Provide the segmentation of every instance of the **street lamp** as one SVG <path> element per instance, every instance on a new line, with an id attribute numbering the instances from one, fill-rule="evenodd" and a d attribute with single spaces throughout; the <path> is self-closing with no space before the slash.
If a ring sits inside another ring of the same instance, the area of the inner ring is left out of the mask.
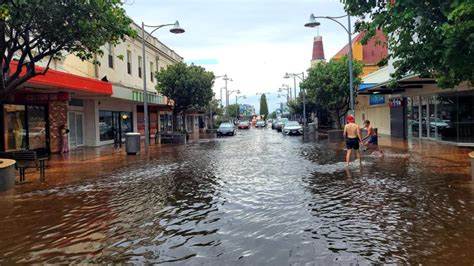
<path id="1" fill-rule="evenodd" d="M 287 93 L 286 92 L 287 98 L 287 103 L 289 100 L 290 96 L 289 96 L 291 93 L 291 87 L 290 89 L 288 85 L 287 87 L 282 87 L 278 89 L 278 92 L 281 92 L 286 91 Z"/>
<path id="2" fill-rule="evenodd" d="M 230 117 L 228 111 L 229 113 L 229 108 L 228 110 L 229 104 L 229 99 L 230 95 L 231 95 L 235 92 L 236 94 L 240 94 L 240 90 L 236 89 L 238 90 L 232 90 L 230 91 L 226 89 L 226 99 L 227 103 L 226 108 L 226 117 Z"/>
<path id="3" fill-rule="evenodd" d="M 210 102 L 209 107 L 210 120 L 211 126 L 210 124 L 211 134 L 213 134 L 213 122 L 212 107 Z M 220 75 L 222 76 L 218 76 L 214 77 L 213 81 L 219 78 L 225 78 L 228 76 L 226 75 Z M 220 98 L 221 104 L 222 107 L 222 88 L 221 88 L 220 92 L 221 100 Z M 212 103 L 212 100 L 211 101 Z"/>
<path id="4" fill-rule="evenodd" d="M 143 21 L 141 26 L 142 36 L 142 46 L 143 68 L 143 85 L 144 95 L 143 99 L 144 113 L 145 140 L 145 155 L 148 156 L 149 154 L 149 132 L 148 109 L 148 101 L 146 73 L 146 59 L 145 44 L 147 39 L 157 30 L 163 27 L 170 26 L 174 26 L 170 30 L 171 33 L 178 34 L 184 33 L 186 31 L 182 28 L 181 28 L 178 21 L 174 23 L 170 24 L 164 24 L 156 26 L 145 25 Z M 154 28 L 145 38 L 145 27 L 150 28 Z"/>
<path id="5" fill-rule="evenodd" d="M 223 79 L 225 82 L 226 98 L 226 112 L 227 110 L 227 106 L 229 105 L 229 101 L 228 86 L 228 81 L 231 81 L 232 83 L 233 79 L 228 77 L 227 76 L 226 74 L 223 78 Z M 221 92 L 221 98 L 222 96 L 222 90 Z M 227 113 L 226 114 L 227 116 Z"/>
<path id="6" fill-rule="evenodd" d="M 350 103 L 351 113 L 354 114 L 354 99 L 353 76 L 353 57 L 352 44 L 351 21 L 350 17 L 348 14 L 341 16 L 336 17 L 322 16 L 313 16 L 315 15 L 311 13 L 309 21 L 303 26 L 308 27 L 316 27 L 320 25 L 320 23 L 315 19 L 328 19 L 333 21 L 340 25 L 347 33 L 348 35 L 349 57 L 349 65 L 350 97 Z M 344 18 L 345 17 L 347 16 L 348 20 L 348 24 L 347 28 L 340 22 L 336 19 Z"/>
<path id="7" fill-rule="evenodd" d="M 293 77 L 295 86 L 295 100 L 296 98 L 296 77 L 300 78 L 301 81 L 304 81 L 304 72 L 300 72 L 302 73 L 285 73 L 285 74 L 284 78 L 287 79 L 291 77 Z M 305 90 L 303 90 L 302 92 L 303 98 L 303 119 L 304 126 L 303 135 L 304 133 L 307 125 L 306 112 L 306 103 Z"/>
<path id="8" fill-rule="evenodd" d="M 236 95 L 236 104 L 237 108 L 236 115 L 236 119 L 239 119 L 240 111 L 240 109 L 238 105 L 238 99 L 246 99 L 246 96 L 244 95 L 240 96 Z"/>
<path id="9" fill-rule="evenodd" d="M 289 99 L 292 99 L 292 94 L 291 87 L 287 84 L 282 84 L 281 87 L 281 89 L 283 89 L 287 90 L 289 95 Z"/>

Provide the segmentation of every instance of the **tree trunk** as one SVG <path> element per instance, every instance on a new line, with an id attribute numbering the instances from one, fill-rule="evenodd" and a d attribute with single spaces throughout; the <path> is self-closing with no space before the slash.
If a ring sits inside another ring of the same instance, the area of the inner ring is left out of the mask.
<path id="1" fill-rule="evenodd" d="M 178 115 L 176 111 L 174 109 L 173 112 L 173 131 L 177 132 L 178 130 Z"/>
<path id="2" fill-rule="evenodd" d="M 182 131 L 186 131 L 186 113 L 184 110 L 182 113 Z"/>

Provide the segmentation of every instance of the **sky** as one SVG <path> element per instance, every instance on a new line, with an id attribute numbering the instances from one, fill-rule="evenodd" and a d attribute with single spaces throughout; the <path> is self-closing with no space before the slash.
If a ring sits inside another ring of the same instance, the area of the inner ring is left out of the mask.
<path id="1" fill-rule="evenodd" d="M 278 90 L 284 83 L 294 87 L 293 79 L 284 79 L 285 72 L 300 73 L 309 69 L 312 54 L 313 38 L 317 35 L 316 29 L 303 27 L 312 12 L 317 16 L 339 16 L 344 14 L 343 4 L 338 0 L 126 0 L 124 7 L 130 17 L 138 24 L 158 25 L 172 23 L 177 20 L 186 31 L 184 34 L 172 34 L 166 27 L 155 32 L 154 36 L 183 57 L 186 63 L 193 63 L 214 72 L 216 76 L 227 74 L 233 81 L 228 83 L 228 90 L 239 90 L 247 99 L 239 99 L 239 103 L 253 104 L 258 112 L 260 95 L 256 93 L 266 93 L 270 112 L 279 107 L 279 103 L 286 100 L 286 96 L 278 96 Z M 341 26 L 329 20 L 322 20 L 319 29 L 320 34 L 323 38 L 325 56 L 327 60 L 336 54 L 347 42 L 347 34 Z M 226 85 L 222 79 L 216 79 L 213 89 L 218 100 L 220 97 L 220 89 Z M 235 93 L 229 97 L 230 104 L 235 103 Z M 347 20 L 342 18 L 341 23 L 347 25 Z"/>

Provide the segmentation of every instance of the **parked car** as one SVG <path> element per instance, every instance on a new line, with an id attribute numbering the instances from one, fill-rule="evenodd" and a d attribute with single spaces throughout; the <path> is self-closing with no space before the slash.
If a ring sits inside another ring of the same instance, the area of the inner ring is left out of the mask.
<path id="1" fill-rule="evenodd" d="M 299 135 L 303 134 L 303 129 L 301 125 L 296 121 L 288 121 L 284 126 L 282 130 L 283 134 L 288 135 Z"/>
<path id="2" fill-rule="evenodd" d="M 282 130 L 284 126 L 289 120 L 286 118 L 282 118 L 279 120 L 278 121 L 275 127 L 278 132 L 282 132 Z"/>
<path id="3" fill-rule="evenodd" d="M 266 126 L 266 122 L 262 120 L 258 121 L 257 120 L 256 127 L 257 128 L 265 128 Z"/>
<path id="4" fill-rule="evenodd" d="M 272 121 L 271 128 L 273 130 L 277 129 L 276 128 L 276 125 L 278 121 L 279 120 L 275 119 Z"/>
<path id="5" fill-rule="evenodd" d="M 229 123 L 221 123 L 221 124 L 217 130 L 217 136 L 224 136 L 228 135 L 233 136 L 235 135 L 235 127 L 233 124 Z"/>
<path id="6" fill-rule="evenodd" d="M 238 126 L 239 129 L 249 129 L 250 127 L 250 126 L 249 122 L 245 121 L 243 121 L 239 123 Z"/>

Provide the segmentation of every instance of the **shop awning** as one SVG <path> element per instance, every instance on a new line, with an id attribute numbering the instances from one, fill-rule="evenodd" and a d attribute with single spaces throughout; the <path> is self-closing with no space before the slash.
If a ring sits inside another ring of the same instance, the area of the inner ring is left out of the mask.
<path id="1" fill-rule="evenodd" d="M 425 85 L 429 85 L 436 84 L 435 80 L 431 78 L 421 78 L 415 75 L 411 75 L 398 80 L 395 87 L 389 87 L 390 80 L 385 82 L 377 84 L 369 83 L 371 84 L 366 84 L 364 89 L 359 89 L 359 94 L 363 95 L 378 94 L 398 94 L 405 91 L 409 89 L 422 89 Z"/>
<path id="2" fill-rule="evenodd" d="M 38 86 L 42 88 L 48 88 L 60 90 L 64 90 L 71 93 L 78 92 L 89 94 L 105 96 L 111 96 L 113 92 L 112 89 L 112 84 L 102 81 L 91 78 L 84 77 L 63 72 L 55 70 L 49 69 L 45 75 L 39 75 L 27 81 L 24 86 L 30 86 L 34 87 Z M 10 68 L 16 69 L 18 64 L 17 61 L 13 61 L 10 65 Z M 45 70 L 41 67 L 36 67 L 36 71 L 40 72 Z"/>

